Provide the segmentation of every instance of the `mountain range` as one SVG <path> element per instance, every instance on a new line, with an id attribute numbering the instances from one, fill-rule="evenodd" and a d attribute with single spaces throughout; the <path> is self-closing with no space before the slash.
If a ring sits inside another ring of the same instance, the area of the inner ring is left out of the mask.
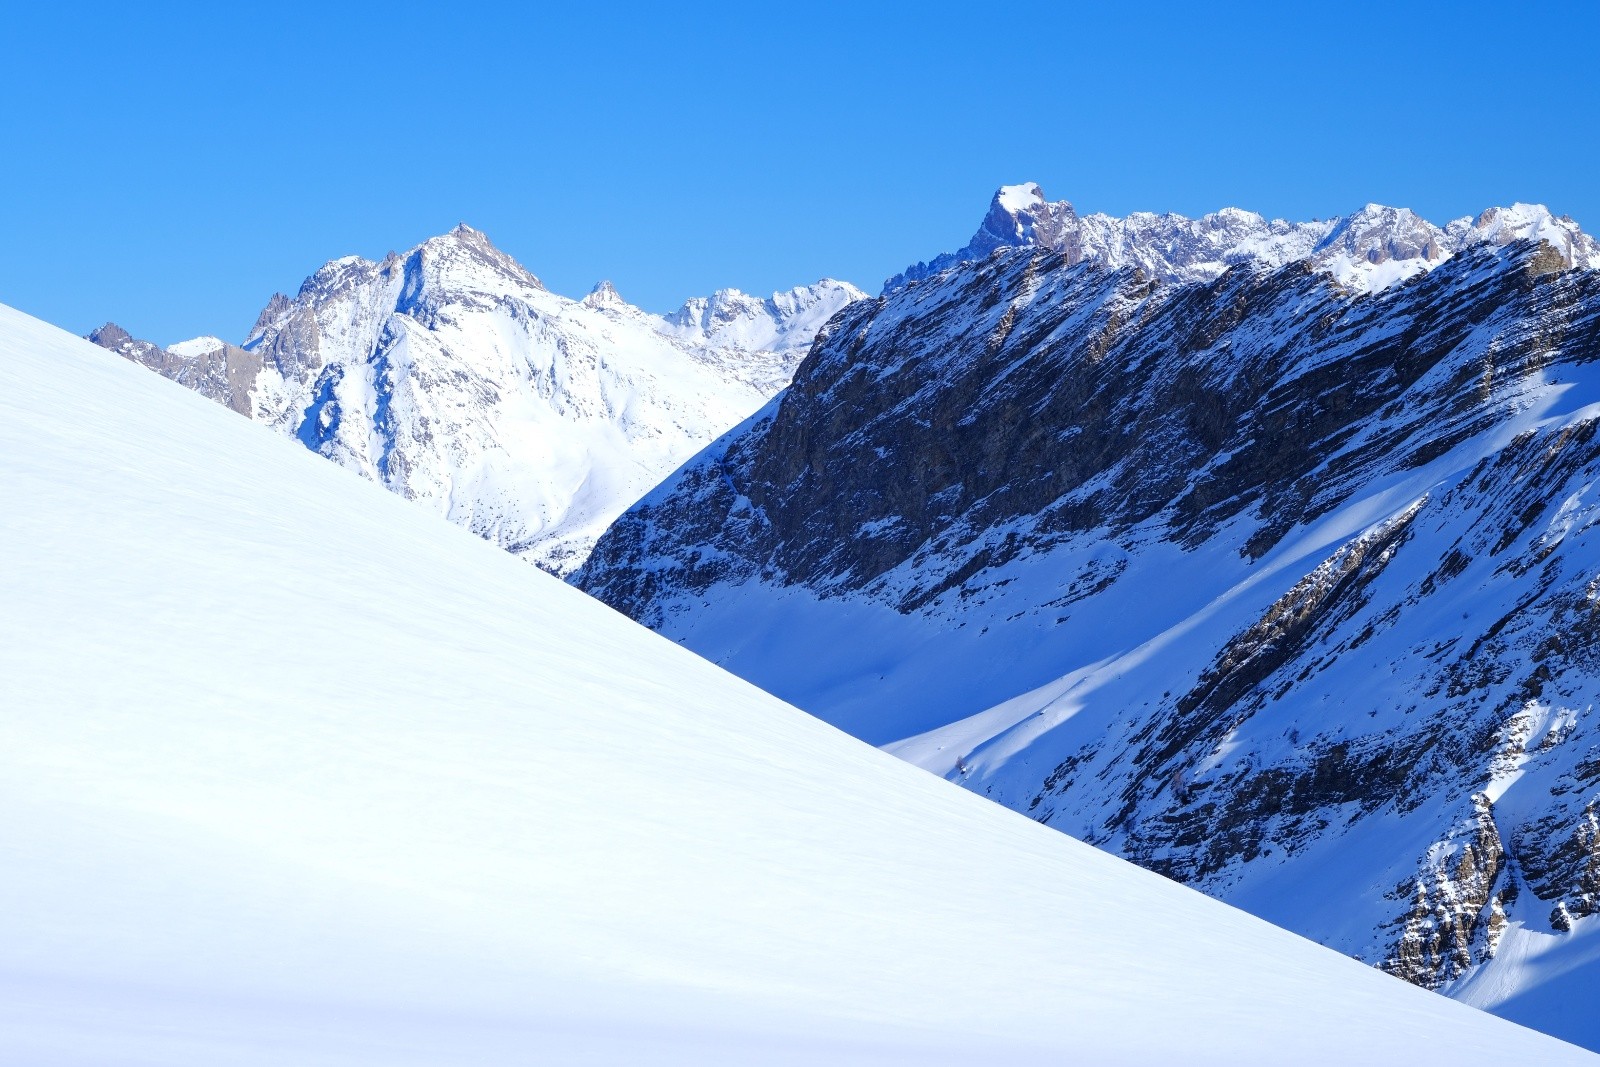
<path id="1" fill-rule="evenodd" d="M 1194 219 L 1171 213 L 1138 212 L 1121 219 L 1098 213 L 1080 216 L 1069 201 L 1050 202 L 1036 183 L 1001 186 L 975 236 L 961 249 L 912 266 L 884 284 L 886 292 L 1004 248 L 1031 247 L 1059 253 L 1067 263 L 1090 262 L 1109 268 L 1136 267 L 1152 277 L 1178 283 L 1213 281 L 1231 267 L 1244 265 L 1270 269 L 1305 261 L 1354 291 L 1377 291 L 1431 269 L 1460 251 L 1484 245 L 1502 246 L 1516 240 L 1541 240 L 1557 250 L 1568 267 L 1600 268 L 1600 245 L 1567 216 L 1556 217 L 1542 205 L 1517 204 L 1491 208 L 1440 227 L 1406 209 L 1370 204 L 1348 216 L 1305 222 L 1270 220 L 1251 212 L 1232 207 Z"/>

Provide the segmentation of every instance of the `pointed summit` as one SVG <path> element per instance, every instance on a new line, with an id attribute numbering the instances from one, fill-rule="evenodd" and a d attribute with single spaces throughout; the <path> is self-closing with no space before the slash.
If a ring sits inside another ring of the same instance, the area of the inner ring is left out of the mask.
<path id="1" fill-rule="evenodd" d="M 994 194 L 982 224 L 966 246 L 956 251 L 944 253 L 925 263 L 917 263 L 885 283 L 885 292 L 930 276 L 959 263 L 982 259 L 1000 248 L 1038 246 L 1062 251 L 1079 259 L 1078 216 L 1069 201 L 1049 202 L 1039 184 L 1030 182 L 1002 186 Z"/>
<path id="2" fill-rule="evenodd" d="M 610 280 L 602 280 L 596 284 L 586 297 L 580 302 L 585 306 L 593 308 L 616 307 L 626 306 L 626 302 L 620 295 Z"/>
<path id="3" fill-rule="evenodd" d="M 103 348 L 114 351 L 120 346 L 134 340 L 127 331 L 114 322 L 108 322 L 86 335 L 86 339 Z"/>
<path id="4" fill-rule="evenodd" d="M 518 285 L 541 289 L 545 286 L 534 274 L 511 256 L 494 245 L 486 233 L 462 222 L 446 233 L 430 238 L 401 257 L 408 262 L 415 256 L 430 264 L 435 276 L 431 284 L 444 289 L 457 289 L 483 285 L 496 290 L 502 282 L 486 280 L 486 276 L 480 274 L 476 281 L 468 280 L 462 270 L 471 275 L 481 267 L 487 268 L 491 275 Z M 451 282 L 440 282 L 441 273 L 455 276 Z"/>

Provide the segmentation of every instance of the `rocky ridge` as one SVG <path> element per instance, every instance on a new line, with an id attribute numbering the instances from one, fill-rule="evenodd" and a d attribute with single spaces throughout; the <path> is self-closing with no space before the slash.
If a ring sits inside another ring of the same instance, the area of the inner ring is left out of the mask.
<path id="1" fill-rule="evenodd" d="M 1238 264 L 1272 269 L 1303 260 L 1355 290 L 1376 291 L 1433 268 L 1452 255 L 1478 245 L 1503 245 L 1515 240 L 1543 240 L 1560 253 L 1567 267 L 1600 268 L 1600 245 L 1567 216 L 1556 217 L 1543 206 L 1517 203 L 1436 226 L 1407 209 L 1371 204 L 1348 216 L 1305 222 L 1273 220 L 1233 207 L 1194 219 L 1175 214 L 1134 213 L 1122 219 L 1098 213 L 1080 216 L 1069 201 L 1048 201 L 1037 183 L 1001 187 L 974 237 L 961 249 L 915 265 L 884 283 L 887 291 L 927 277 L 956 265 L 981 259 L 1001 248 L 1030 247 L 1057 252 L 1069 263 L 1092 262 L 1110 268 L 1137 267 L 1153 277 L 1181 283 L 1211 281 Z"/>
<path id="2" fill-rule="evenodd" d="M 1306 256 L 1275 267 L 1250 259 L 1198 282 L 1174 282 L 1142 263 L 1117 268 L 1029 235 L 850 307 L 826 327 L 789 389 L 650 494 L 607 532 L 574 583 L 669 636 L 823 718 L 994 800 L 1411 980 L 1593 1045 L 1600 1037 L 1579 1016 L 1539 1013 L 1576 995 L 1560 961 L 1583 959 L 1600 885 L 1600 727 L 1595 726 L 1595 554 L 1600 547 L 1600 271 L 1573 268 L 1573 244 L 1514 239 L 1485 212 L 1490 239 L 1467 241 L 1426 270 L 1375 291 L 1349 285 Z M 1016 224 L 1066 233 L 1059 209 Z"/>
<path id="3" fill-rule="evenodd" d="M 260 360 L 253 353 L 213 337 L 201 337 L 165 348 L 145 340 L 136 339 L 116 323 L 107 323 L 89 334 L 87 339 L 242 414 L 251 413 L 251 394 L 260 370 Z"/>

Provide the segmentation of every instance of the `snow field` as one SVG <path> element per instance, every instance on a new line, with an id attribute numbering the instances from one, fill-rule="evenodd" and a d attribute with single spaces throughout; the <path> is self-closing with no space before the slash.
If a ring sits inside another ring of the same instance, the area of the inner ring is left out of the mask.
<path id="1" fill-rule="evenodd" d="M 197 396 L 19 312 L 0 308 L 0 686 L 0 1057 L 28 1063 L 1049 1063 L 1433 1062 L 1501 1056 L 1548 1064 L 1593 1062 L 1589 1054 L 1398 982 L 1015 815 L 836 732 L 477 539 Z"/>

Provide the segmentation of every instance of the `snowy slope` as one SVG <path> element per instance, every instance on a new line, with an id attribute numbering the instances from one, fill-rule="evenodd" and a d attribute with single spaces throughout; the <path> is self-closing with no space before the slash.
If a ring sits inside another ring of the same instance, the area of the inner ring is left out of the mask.
<path id="1" fill-rule="evenodd" d="M 1090 1062 L 1594 1062 L 1588 1054 L 1415 989 L 1037 825 L 856 742 L 647 632 L 579 593 L 169 383 L 12 310 L 0 308 L 0 549 L 8 561 L 0 607 L 0 804 L 0 1047 L 7 1062 L 204 1064 Z"/>
<path id="2" fill-rule="evenodd" d="M 1595 557 L 1600 548 L 1600 271 L 1566 270 L 1560 249 L 1527 243 L 1470 248 L 1405 284 L 1357 295 L 1308 264 L 1232 271 L 1212 283 L 1176 286 L 1039 251 L 1011 248 L 856 306 L 834 321 L 786 393 L 655 491 L 609 530 L 576 580 L 583 588 L 783 698 L 976 792 L 1402 976 L 1600 1047 L 1593 1013 L 1568 1010 L 1588 989 L 1600 910 L 1600 744 Z"/>
<path id="3" fill-rule="evenodd" d="M 554 294 L 479 232 L 465 226 L 377 263 L 352 256 L 330 262 L 309 278 L 294 298 L 276 296 L 240 349 L 206 336 L 161 349 L 108 325 L 105 346 L 252 416 L 331 459 L 551 571 L 564 572 L 581 563 L 593 541 L 613 518 L 680 463 L 754 410 L 786 383 L 818 327 L 861 293 L 845 283 L 825 281 L 760 300 L 729 289 L 690 303 L 671 317 L 652 316 L 626 303 L 607 282 L 581 302 Z"/>
<path id="4" fill-rule="evenodd" d="M 887 291 L 961 264 L 982 259 L 999 248 L 1030 247 L 1061 253 L 1069 263 L 1090 262 L 1113 269 L 1136 267 L 1157 278 L 1184 283 L 1208 282 L 1237 264 L 1271 269 L 1306 261 L 1355 291 L 1376 292 L 1430 270 L 1459 251 L 1482 245 L 1502 246 L 1515 240 L 1544 240 L 1560 251 L 1567 266 L 1600 268 L 1600 245 L 1568 217 L 1557 217 L 1541 205 L 1516 204 L 1508 208 L 1496 208 L 1437 227 L 1408 209 L 1369 204 L 1348 216 L 1305 222 L 1270 220 L 1252 212 L 1230 207 L 1194 220 L 1174 213 L 1136 212 L 1122 219 L 1099 213 L 1079 216 L 1070 201 L 1048 201 L 1037 183 L 1001 186 L 975 236 L 962 249 L 913 266 L 886 282 Z"/>

